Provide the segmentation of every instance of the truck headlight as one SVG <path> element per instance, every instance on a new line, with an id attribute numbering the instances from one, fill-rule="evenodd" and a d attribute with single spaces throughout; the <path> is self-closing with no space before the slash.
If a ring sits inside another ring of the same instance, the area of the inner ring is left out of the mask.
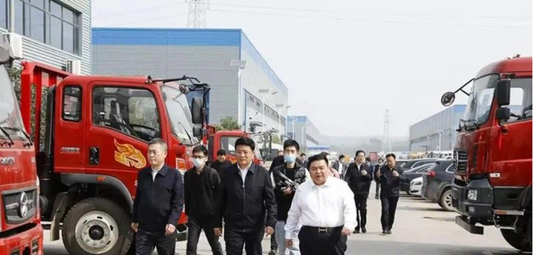
<path id="1" fill-rule="evenodd" d="M 467 195 L 468 200 L 476 201 L 477 199 L 477 190 L 468 190 Z"/>

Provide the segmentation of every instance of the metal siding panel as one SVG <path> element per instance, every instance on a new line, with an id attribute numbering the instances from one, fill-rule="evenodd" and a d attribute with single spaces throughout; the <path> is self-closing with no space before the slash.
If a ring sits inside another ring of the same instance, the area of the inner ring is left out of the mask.
<path id="1" fill-rule="evenodd" d="M 82 19 L 81 56 L 69 53 L 62 50 L 34 40 L 24 36 L 22 36 L 23 54 L 23 58 L 26 60 L 40 62 L 57 68 L 61 68 L 65 66 L 68 60 L 81 60 L 82 66 L 82 74 L 86 75 L 91 73 L 91 14 L 91 4 L 90 0 L 67 0 L 63 1 L 58 1 L 65 5 L 81 13 Z M 2 28 L 0 31 L 7 34 L 7 30 Z"/>
<path id="2" fill-rule="evenodd" d="M 211 85 L 210 104 L 210 123 L 219 123 L 220 119 L 227 116 L 238 119 L 238 84 L 237 69 L 230 66 L 231 60 L 238 58 L 238 47 L 184 46 L 169 46 L 109 45 L 93 45 L 93 73 L 101 75 L 150 75 L 163 78 L 178 77 L 185 75 L 195 77 Z"/>
<path id="3" fill-rule="evenodd" d="M 241 30 L 229 29 L 164 29 L 142 28 L 93 28 L 93 45 L 144 45 L 161 46 L 165 45 L 182 46 L 240 46 L 240 36 Z"/>

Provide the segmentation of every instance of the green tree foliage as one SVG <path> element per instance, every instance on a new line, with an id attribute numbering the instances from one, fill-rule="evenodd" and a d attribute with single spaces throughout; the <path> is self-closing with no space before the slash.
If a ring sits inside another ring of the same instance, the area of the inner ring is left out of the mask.
<path id="1" fill-rule="evenodd" d="M 277 134 L 273 134 L 272 137 L 272 142 L 277 144 L 281 144 L 281 139 L 279 135 Z"/>
<path id="2" fill-rule="evenodd" d="M 235 130 L 240 130 L 241 128 L 241 127 L 236 120 L 229 116 L 225 117 L 220 120 L 220 124 L 215 126 L 217 131 L 230 130 L 228 131 Z"/>

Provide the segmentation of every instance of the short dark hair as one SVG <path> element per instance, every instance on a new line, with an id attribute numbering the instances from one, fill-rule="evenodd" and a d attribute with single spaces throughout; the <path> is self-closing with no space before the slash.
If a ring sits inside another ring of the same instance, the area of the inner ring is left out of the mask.
<path id="1" fill-rule="evenodd" d="M 328 153 L 324 152 L 320 153 L 310 157 L 308 160 L 308 164 L 307 168 L 310 169 L 311 163 L 315 161 L 317 161 L 324 160 L 326 163 L 326 165 L 329 165 L 329 162 L 327 158 Z"/>
<path id="2" fill-rule="evenodd" d="M 355 154 L 355 157 L 357 157 L 359 153 L 363 153 L 365 155 L 367 154 L 362 150 L 357 150 Z"/>
<path id="3" fill-rule="evenodd" d="M 237 146 L 246 146 L 250 147 L 253 152 L 255 149 L 255 143 L 251 138 L 245 137 L 240 137 L 240 138 L 236 140 L 235 144 L 235 148 L 237 148 Z"/>
<path id="4" fill-rule="evenodd" d="M 396 159 L 396 155 L 394 153 L 390 153 L 386 155 L 386 158 L 392 157 L 392 158 Z"/>
<path id="5" fill-rule="evenodd" d="M 305 153 L 301 153 L 300 156 L 306 156 L 306 154 Z"/>
<path id="6" fill-rule="evenodd" d="M 203 153 L 205 157 L 206 156 L 208 155 L 208 151 L 206 147 L 203 145 L 198 145 L 194 147 L 192 152 L 193 154 L 196 153 Z"/>
<path id="7" fill-rule="evenodd" d="M 300 149 L 298 142 L 294 140 L 290 139 L 284 142 L 283 147 L 284 150 L 289 147 L 293 147 L 293 145 L 296 149 L 296 151 L 299 151 Z"/>
<path id="8" fill-rule="evenodd" d="M 225 156 L 226 155 L 226 151 L 223 149 L 219 149 L 217 153 L 217 156 Z"/>
<path id="9" fill-rule="evenodd" d="M 342 154 L 339 156 L 339 160 L 342 160 L 345 156 L 346 155 Z"/>

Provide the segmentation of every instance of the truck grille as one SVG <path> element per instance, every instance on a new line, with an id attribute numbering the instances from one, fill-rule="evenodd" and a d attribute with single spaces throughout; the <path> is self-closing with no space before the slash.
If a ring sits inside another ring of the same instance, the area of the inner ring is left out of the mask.
<path id="1" fill-rule="evenodd" d="M 7 223 L 12 224 L 18 224 L 23 222 L 35 215 L 36 209 L 37 193 L 35 189 L 24 189 L 26 190 L 8 191 L 3 193 L 3 204 L 5 211 L 5 215 Z"/>
<path id="2" fill-rule="evenodd" d="M 456 173 L 466 173 L 467 167 L 467 153 L 465 150 L 459 149 L 455 149 L 454 152 L 453 159 L 453 163 L 455 167 L 456 171 Z"/>

